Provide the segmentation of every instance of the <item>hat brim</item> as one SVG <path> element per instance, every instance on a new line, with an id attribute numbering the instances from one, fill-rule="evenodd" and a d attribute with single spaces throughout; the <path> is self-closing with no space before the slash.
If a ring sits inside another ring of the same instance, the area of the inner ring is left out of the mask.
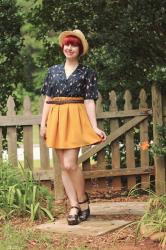
<path id="1" fill-rule="evenodd" d="M 82 33 L 78 33 L 74 31 L 65 31 L 60 34 L 58 40 L 59 38 L 59 44 L 61 48 L 63 44 L 63 40 L 65 37 L 70 35 L 78 37 L 81 41 L 82 43 L 83 49 L 83 53 L 80 55 L 85 55 L 88 51 L 89 45 L 88 47 L 88 43 L 87 41 Z"/>

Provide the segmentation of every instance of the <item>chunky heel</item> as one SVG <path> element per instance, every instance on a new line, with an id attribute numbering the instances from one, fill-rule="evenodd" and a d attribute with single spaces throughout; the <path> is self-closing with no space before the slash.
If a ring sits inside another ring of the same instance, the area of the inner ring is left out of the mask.
<path id="1" fill-rule="evenodd" d="M 81 210 L 81 206 L 80 205 L 79 219 L 82 221 L 86 221 L 90 215 L 90 211 L 89 204 L 90 203 L 89 198 L 87 193 L 85 193 L 86 197 L 87 198 L 83 201 L 78 203 L 80 204 L 78 205 L 85 204 L 87 203 L 87 207 L 88 205 L 87 209 L 83 210 Z"/>

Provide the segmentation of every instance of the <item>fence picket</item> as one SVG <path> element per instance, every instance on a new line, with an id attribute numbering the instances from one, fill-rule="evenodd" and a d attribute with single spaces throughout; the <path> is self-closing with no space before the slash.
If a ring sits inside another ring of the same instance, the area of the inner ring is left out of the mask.
<path id="1" fill-rule="evenodd" d="M 126 133 L 125 136 L 126 155 L 126 166 L 128 169 L 133 168 L 135 168 L 135 161 L 134 144 L 134 130 L 132 129 Z M 132 98 L 131 94 L 129 90 L 126 90 L 124 96 L 125 103 L 124 106 L 124 110 L 131 110 L 132 108 L 132 104 L 131 102 Z M 128 184 L 128 189 L 130 189 L 134 186 L 136 185 L 136 177 L 134 176 L 129 176 L 127 180 Z M 125 119 L 125 122 L 129 121 L 129 119 Z"/>
<path id="2" fill-rule="evenodd" d="M 96 157 L 97 163 L 98 164 L 91 165 L 91 170 L 94 171 L 94 170 L 97 171 L 106 169 L 107 164 L 105 156 L 105 149 L 102 149 L 102 150 L 98 152 Z M 103 100 L 101 95 L 99 91 L 99 97 L 96 103 L 96 115 L 97 117 L 98 113 L 102 113 L 103 111 Z M 99 186 L 101 188 L 105 186 L 107 181 L 105 178 L 99 178 L 96 183 L 98 184 L 95 186 Z M 97 123 L 98 128 L 99 128 L 104 131 L 104 119 L 99 119 Z M 86 185 L 89 186 L 91 185 L 92 181 L 92 179 L 90 183 L 87 179 L 86 181 Z"/>
<path id="3" fill-rule="evenodd" d="M 28 125 L 30 126 L 24 126 L 23 129 L 23 136 L 24 154 L 24 167 L 30 167 L 28 168 L 33 169 L 33 129 L 32 125 Z M 24 107 L 24 115 L 28 117 L 30 115 L 32 115 L 31 110 L 31 102 L 29 97 L 27 96 L 25 96 L 23 105 Z"/>
<path id="4" fill-rule="evenodd" d="M 112 160 L 112 169 L 120 169 L 120 152 L 119 143 L 117 139 L 116 141 L 111 144 Z M 117 102 L 117 97 L 115 91 L 111 91 L 109 95 L 110 104 L 109 111 L 114 112 L 114 111 L 118 111 Z M 112 188 L 116 190 L 121 189 L 121 177 L 113 177 L 112 184 Z M 118 119 L 115 118 L 110 120 L 110 125 L 111 133 L 115 131 L 115 130 L 119 128 L 119 123 Z"/>
<path id="5" fill-rule="evenodd" d="M 145 119 L 140 125 L 140 143 L 142 146 L 142 143 L 147 142 L 149 142 L 148 129 L 148 119 Z M 140 163 L 141 161 L 140 167 L 144 169 L 146 169 L 149 165 L 149 152 L 147 148 L 147 150 L 143 150 L 141 147 L 140 152 Z M 147 96 L 145 90 L 143 89 L 141 89 L 139 97 L 140 101 L 139 106 L 140 111 L 142 109 L 147 109 L 147 104 L 146 99 L 147 101 Z M 145 189 L 149 188 L 150 184 L 150 179 L 149 175 L 143 175 L 145 176 L 141 176 L 141 186 L 144 190 Z"/>
<path id="6" fill-rule="evenodd" d="M 17 166 L 18 165 L 17 156 L 17 138 L 16 127 L 14 126 L 10 126 L 12 127 L 7 127 L 7 136 L 8 152 L 8 157 L 9 161 L 13 166 Z M 11 116 L 11 120 L 12 118 L 12 117 L 16 116 L 15 108 L 15 104 L 12 96 L 9 96 L 8 100 L 7 101 L 7 116 Z"/>
<path id="7" fill-rule="evenodd" d="M 101 151 L 97 153 L 97 166 L 101 169 L 105 169 L 106 167 L 106 163 L 107 165 L 105 157 L 105 149 L 102 149 Z M 102 112 L 103 112 L 102 97 L 100 93 L 99 94 L 99 99 L 97 100 L 96 107 L 96 114 Z M 99 120 L 98 123 L 98 128 L 101 128 L 99 129 L 104 130 L 104 122 L 103 120 Z"/>
<path id="8" fill-rule="evenodd" d="M 43 138 L 41 138 L 40 133 L 40 124 L 39 126 L 39 137 L 40 153 L 40 165 L 41 169 L 48 169 L 50 168 L 49 153 L 49 149 L 47 147 Z M 43 106 L 44 102 L 44 98 L 42 96 L 39 102 L 39 105 L 40 109 L 39 111 L 41 114 Z"/>

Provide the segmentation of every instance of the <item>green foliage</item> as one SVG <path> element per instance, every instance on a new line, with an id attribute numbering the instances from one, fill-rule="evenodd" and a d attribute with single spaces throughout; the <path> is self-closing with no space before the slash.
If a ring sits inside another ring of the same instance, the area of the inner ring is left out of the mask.
<path id="1" fill-rule="evenodd" d="M 30 15 L 29 20 L 36 28 L 38 39 L 42 39 L 45 50 L 40 60 L 41 65 L 45 67 L 58 63 L 62 60 L 59 51 L 57 43 L 57 37 L 60 32 L 64 30 L 80 28 L 83 31 L 88 39 L 90 46 L 90 54 L 83 60 L 97 70 L 99 76 L 100 90 L 105 94 L 113 88 L 120 92 L 128 87 L 136 93 L 142 87 L 149 88 L 155 80 L 160 86 L 164 86 L 164 82 L 166 77 L 165 58 L 165 41 L 164 37 L 165 17 L 165 0 L 134 1 L 130 0 L 126 1 L 120 0 L 115 1 L 103 0 L 102 1 L 90 0 L 82 1 L 84 0 L 68 1 L 64 0 L 58 1 L 52 0 L 50 1 L 43 1 L 43 4 L 32 8 Z"/>
<path id="2" fill-rule="evenodd" d="M 8 96 L 12 94 L 17 85 L 23 81 L 22 68 L 22 64 L 20 55 L 20 51 L 23 45 L 20 30 L 23 20 L 22 14 L 19 9 L 16 5 L 16 0 L 1 0 L 0 3 L 0 70 L 1 74 L 0 83 L 0 104 L 1 102 L 0 111 L 4 114 L 6 111 L 6 103 Z M 16 105 L 20 105 L 19 104 L 16 97 Z"/>
<path id="3" fill-rule="evenodd" d="M 66 250 L 66 246 L 68 245 L 68 237 L 64 234 L 57 239 L 57 237 L 53 237 L 53 235 L 49 233 L 45 232 L 44 233 L 37 230 L 35 230 L 31 228 L 29 228 L 14 226 L 11 223 L 7 223 L 1 227 L 1 234 L 0 249 L 3 250 L 23 250 L 32 248 L 33 249 L 60 250 Z M 74 247 L 70 247 L 71 250 L 89 250 L 91 249 L 84 244 L 86 246 Z"/>
<path id="4" fill-rule="evenodd" d="M 161 245 L 165 250 L 166 240 L 166 233 L 165 235 L 166 229 L 166 195 L 164 194 L 160 195 L 156 195 L 154 192 L 149 189 L 140 189 L 139 187 L 140 183 L 139 183 L 132 188 L 129 193 L 130 196 L 136 195 L 137 196 L 140 192 L 140 190 L 146 192 L 149 196 L 149 200 L 148 200 L 144 214 L 139 220 L 132 223 L 126 226 L 119 231 L 118 231 L 117 235 L 115 239 L 117 239 L 121 232 L 132 225 L 136 225 L 136 237 L 138 238 L 139 236 L 144 237 L 150 237 L 150 236 L 154 237 L 155 241 L 160 241 Z"/>
<path id="5" fill-rule="evenodd" d="M 23 0 L 16 0 L 17 4 L 21 10 L 24 21 L 24 22 L 21 27 L 21 33 L 23 41 L 23 46 L 20 52 L 20 53 L 22 60 L 22 70 L 24 77 L 24 81 L 17 87 L 20 87 L 16 89 L 14 93 L 20 101 L 23 101 L 23 97 L 26 95 L 29 95 L 31 99 L 32 103 L 32 108 L 34 113 L 37 113 L 39 108 L 38 109 L 39 98 L 41 94 L 40 90 L 44 78 L 46 74 L 47 67 L 43 67 L 40 62 L 40 58 L 41 58 L 44 52 L 43 42 L 41 39 L 37 39 L 36 30 L 36 28 L 29 22 L 27 18 L 31 9 L 32 5 L 34 7 L 39 5 L 43 1 L 39 0 L 31 0 L 27 1 Z"/>
<path id="6" fill-rule="evenodd" d="M 3 219 L 10 218 L 11 215 L 16 214 L 20 216 L 25 216 L 30 215 L 31 220 L 34 220 L 43 216 L 46 216 L 53 221 L 53 217 L 51 213 L 52 205 L 53 198 L 49 191 L 38 183 L 33 180 L 32 172 L 30 170 L 26 170 L 22 167 L 18 169 L 13 167 L 7 163 L 1 163 L 0 170 L 0 218 Z"/>
<path id="7" fill-rule="evenodd" d="M 120 233 L 124 231 L 129 227 L 133 225 L 136 226 L 136 237 L 138 238 L 139 236 L 144 237 L 148 237 L 152 236 L 153 238 L 155 235 L 155 241 L 160 241 L 161 244 L 163 249 L 165 249 L 166 243 L 166 196 L 165 194 L 158 196 L 153 192 L 149 190 L 143 190 L 146 191 L 150 196 L 150 197 L 147 203 L 145 212 L 143 216 L 137 221 L 133 222 L 119 230 L 118 229 L 118 233 L 117 233 L 114 241 L 122 234 Z M 137 195 L 138 188 L 134 187 L 131 191 L 130 194 L 133 195 L 135 191 Z"/>
<path id="8" fill-rule="evenodd" d="M 22 13 L 20 9 L 16 4 L 16 0 L 0 0 L 0 75 L 1 73 L 0 82 L 0 112 L 2 115 L 6 114 L 7 106 L 6 106 L 9 95 L 14 96 L 16 108 L 19 109 L 22 104 L 22 97 L 24 92 L 22 85 L 24 80 L 23 71 L 23 67 L 21 53 L 20 53 L 23 46 L 23 40 L 20 31 L 20 29 L 23 23 L 23 17 Z M 6 148 L 6 138 L 5 140 L 6 132 L 3 128 L 3 137 L 4 135 L 3 143 L 3 147 Z M 18 140 L 23 139 L 19 128 L 18 133 Z"/>
<path id="9" fill-rule="evenodd" d="M 54 247 L 54 243 L 52 237 L 52 235 L 46 233 L 46 231 L 43 235 L 43 232 L 38 232 L 31 229 L 27 229 L 15 228 L 9 222 L 2 227 L 2 234 L 3 240 L 0 241 L 0 249 L 3 250 L 8 250 L 10 249 L 15 250 L 13 249 L 21 250 L 25 250 L 29 242 L 32 247 L 32 243 L 31 245 L 32 242 L 35 247 L 36 245 L 36 249 L 47 249 L 51 250 L 55 249 Z"/>
<path id="10" fill-rule="evenodd" d="M 34 0 L 27 1 L 23 0 L 1 0 L 0 25 L 1 38 L 0 39 L 0 62 L 1 80 L 0 89 L 1 93 L 0 100 L 2 106 L 1 111 L 6 112 L 5 106 L 7 97 L 12 93 L 15 98 L 17 107 L 21 103 L 24 94 L 28 94 L 35 103 L 36 97 L 40 95 L 40 90 L 48 67 L 54 64 L 61 63 L 64 59 L 58 44 L 58 36 L 61 31 L 69 29 L 81 29 L 85 34 L 89 42 L 90 48 L 88 56 L 79 59 L 84 63 L 89 65 L 97 71 L 98 75 L 99 89 L 104 96 L 104 100 L 108 99 L 108 92 L 113 89 L 117 90 L 118 94 L 118 98 L 122 96 L 126 88 L 133 90 L 133 99 L 141 87 L 149 89 L 154 80 L 160 86 L 165 87 L 166 72 L 165 61 L 165 41 L 164 37 L 165 17 L 165 0 L 150 0 L 146 1 L 140 0 L 133 1 L 113 0 L 102 0 L 98 1 L 94 0 L 64 0 L 58 1 L 52 0 L 48 1 Z"/>
<path id="11" fill-rule="evenodd" d="M 137 230 L 137 236 L 144 227 L 149 235 L 150 235 L 154 234 L 152 233 L 165 232 L 166 230 L 166 195 L 156 196 L 158 195 L 153 194 L 153 196 L 149 199 L 146 211 L 142 218 L 141 219 L 138 223 Z M 165 247 L 166 241 L 166 236 L 160 239 L 162 243 L 163 247 Z"/>
<path id="12" fill-rule="evenodd" d="M 153 143 L 152 146 L 152 150 L 153 154 L 160 156 L 166 156 L 166 126 L 164 125 L 160 126 L 162 125 L 157 125 L 158 135 L 157 142 Z"/>

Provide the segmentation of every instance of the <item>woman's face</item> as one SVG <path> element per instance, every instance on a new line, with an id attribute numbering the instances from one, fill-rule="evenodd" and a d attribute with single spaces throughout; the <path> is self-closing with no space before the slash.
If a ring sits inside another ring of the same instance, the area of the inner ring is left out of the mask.
<path id="1" fill-rule="evenodd" d="M 78 57 L 79 55 L 79 46 L 77 45 L 70 44 L 66 44 L 65 46 L 64 44 L 63 51 L 63 52 L 66 58 L 73 59 Z"/>

